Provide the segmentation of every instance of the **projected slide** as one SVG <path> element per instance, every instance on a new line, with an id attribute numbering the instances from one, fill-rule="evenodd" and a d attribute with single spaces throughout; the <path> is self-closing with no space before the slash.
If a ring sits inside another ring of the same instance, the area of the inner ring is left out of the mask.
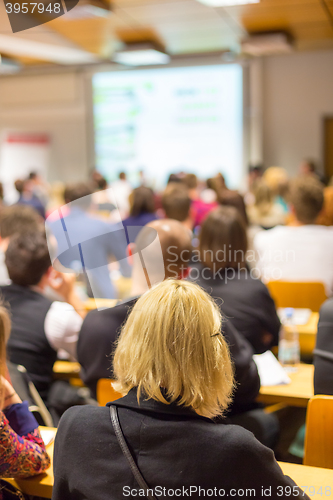
<path id="1" fill-rule="evenodd" d="M 220 171 L 224 174 L 230 187 L 239 187 L 242 171 L 243 118 L 242 113 L 242 67 L 235 64 L 193 67 L 97 73 L 93 78 L 93 94 L 96 164 L 99 171 L 110 181 L 114 180 L 120 171 L 126 171 L 130 179 L 135 183 L 139 171 L 143 169 L 145 177 L 157 187 L 164 183 L 171 172 L 183 170 L 196 173 L 200 178 L 206 178 Z"/>

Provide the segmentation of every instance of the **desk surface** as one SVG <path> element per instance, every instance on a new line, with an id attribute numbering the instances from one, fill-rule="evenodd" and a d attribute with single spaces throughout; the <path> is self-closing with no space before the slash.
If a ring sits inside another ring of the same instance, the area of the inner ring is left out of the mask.
<path id="1" fill-rule="evenodd" d="M 313 365 L 299 364 L 297 372 L 288 374 L 292 382 L 288 384 L 273 386 L 261 387 L 257 400 L 266 404 L 284 403 L 291 406 L 306 407 L 309 400 L 314 394 L 313 391 L 313 379 L 314 369 Z"/>
<path id="2" fill-rule="evenodd" d="M 283 473 L 289 476 L 295 481 L 298 486 L 302 487 L 312 500 L 317 500 L 330 497 L 333 493 L 333 470 L 306 466 L 294 464 L 279 462 L 279 464 L 282 469 Z M 51 458 L 51 467 L 44 473 L 34 477 L 15 481 L 10 479 L 10 483 L 21 489 L 24 493 L 51 499 L 54 479 L 53 474 L 53 466 L 52 462 L 53 456 L 53 442 L 47 448 Z M 331 494 L 325 497 L 325 487 L 331 486 Z"/>
<path id="3" fill-rule="evenodd" d="M 100 298 L 98 299 L 90 298 L 85 301 L 84 306 L 86 310 L 86 311 L 90 311 L 99 308 L 97 309 L 109 308 L 113 307 L 117 304 L 118 300 L 116 299 L 104 299 Z"/>

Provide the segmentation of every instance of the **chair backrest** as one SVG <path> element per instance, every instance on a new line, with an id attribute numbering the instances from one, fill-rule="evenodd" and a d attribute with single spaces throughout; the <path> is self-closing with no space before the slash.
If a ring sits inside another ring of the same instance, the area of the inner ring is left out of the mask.
<path id="1" fill-rule="evenodd" d="M 10 374 L 12 384 L 15 390 L 21 399 L 28 401 L 29 409 L 34 415 L 39 425 L 44 425 L 50 427 L 54 426 L 53 420 L 51 415 L 44 403 L 35 386 L 31 380 L 24 366 L 15 364 L 10 362 L 7 362 L 8 369 Z"/>
<path id="2" fill-rule="evenodd" d="M 109 402 L 115 401 L 116 400 L 122 397 L 122 394 L 114 390 L 111 384 L 113 380 L 105 378 L 101 379 L 99 379 L 97 383 L 97 400 L 100 406 L 104 406 Z"/>
<path id="3" fill-rule="evenodd" d="M 333 469 L 333 396 L 317 395 L 310 399 L 307 409 L 306 422 L 305 444 L 303 464 L 305 465 Z"/>
<path id="4" fill-rule="evenodd" d="M 277 307 L 309 308 L 314 312 L 318 312 L 321 306 L 327 298 L 324 284 L 320 282 L 299 282 L 277 281 L 270 281 L 267 285 Z"/>

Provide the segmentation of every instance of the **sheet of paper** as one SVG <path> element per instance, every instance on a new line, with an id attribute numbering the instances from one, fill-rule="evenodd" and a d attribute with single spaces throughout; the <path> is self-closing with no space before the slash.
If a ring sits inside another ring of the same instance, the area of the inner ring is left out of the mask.
<path id="1" fill-rule="evenodd" d="M 49 445 L 54 439 L 55 437 L 56 431 L 51 429 L 42 429 L 41 431 L 40 429 L 41 436 L 44 442 L 45 446 Z"/>
<path id="2" fill-rule="evenodd" d="M 311 313 L 312 313 L 311 309 L 303 308 L 295 308 L 294 310 L 293 319 L 293 323 L 298 326 L 306 325 L 311 317 Z M 280 319 L 283 324 L 285 321 L 285 308 L 278 308 L 277 312 Z"/>
<path id="3" fill-rule="evenodd" d="M 260 377 L 261 382 L 261 386 L 268 386 L 277 385 L 288 384 L 292 381 L 290 379 L 280 364 L 271 351 L 266 351 L 265 353 L 258 355 L 254 355 L 253 358 L 257 366 Z"/>

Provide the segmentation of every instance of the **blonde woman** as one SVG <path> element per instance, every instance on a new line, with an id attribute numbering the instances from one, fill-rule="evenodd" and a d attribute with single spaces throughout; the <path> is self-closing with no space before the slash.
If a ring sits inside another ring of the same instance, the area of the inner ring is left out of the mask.
<path id="1" fill-rule="evenodd" d="M 271 189 L 264 181 L 259 180 L 254 189 L 255 201 L 254 205 L 247 208 L 247 211 L 250 224 L 260 226 L 265 229 L 269 229 L 278 225 L 284 224 L 286 220 L 286 214 L 281 204 L 274 201 L 274 194 Z"/>
<path id="2" fill-rule="evenodd" d="M 38 430 L 38 425 L 32 414 L 30 413 L 26 402 L 22 402 L 9 381 L 6 363 L 6 343 L 8 339 L 10 331 L 10 320 L 6 309 L 0 304 L 0 446 L 0 478 L 17 477 L 28 477 L 42 472 L 50 466 L 50 461 L 45 449 L 45 447 Z M 2 499 L 1 486 L 0 484 L 0 499 Z"/>
<path id="3" fill-rule="evenodd" d="M 274 457 L 273 452 L 259 443 L 251 433 L 240 427 L 214 423 L 213 418 L 225 412 L 231 399 L 234 385 L 232 365 L 227 345 L 221 331 L 221 315 L 213 300 L 199 287 L 189 282 L 167 279 L 142 295 L 133 308 L 122 330 L 114 356 L 115 388 L 125 396 L 103 407 L 75 407 L 68 410 L 61 419 L 55 443 L 53 500 L 102 500 L 137 496 L 162 497 L 175 496 L 197 498 L 204 496 L 238 496 L 236 491 L 248 488 L 255 489 L 254 498 L 261 497 L 263 489 L 271 488 L 271 498 L 278 498 L 281 488 L 290 487 L 298 497 L 298 489 L 291 480 L 284 476 Z M 149 493 L 137 483 L 121 448 L 110 418 L 110 406 L 115 407 L 128 448 L 149 487 Z M 299 498 L 307 498 L 300 493 Z"/>

